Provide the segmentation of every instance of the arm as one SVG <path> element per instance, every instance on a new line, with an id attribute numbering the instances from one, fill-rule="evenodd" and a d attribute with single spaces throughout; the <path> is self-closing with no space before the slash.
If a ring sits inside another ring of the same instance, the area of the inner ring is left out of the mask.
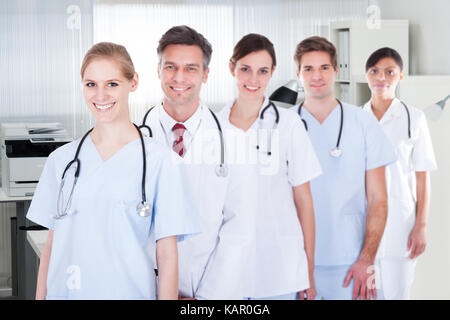
<path id="1" fill-rule="evenodd" d="M 302 301 L 306 295 L 307 300 L 314 300 L 316 296 L 316 291 L 314 279 L 314 268 L 315 232 L 315 222 L 313 204 L 309 181 L 299 186 L 293 187 L 294 201 L 297 209 L 297 213 L 301 224 L 304 238 L 304 246 L 308 262 L 308 268 L 310 288 L 300 292 L 299 297 Z"/>
<path id="2" fill-rule="evenodd" d="M 176 300 L 178 297 L 178 264 L 177 241 L 177 236 L 170 236 L 158 240 L 156 244 L 156 256 L 158 271 L 158 300 Z"/>
<path id="3" fill-rule="evenodd" d="M 383 234 L 386 222 L 388 206 L 386 185 L 385 176 L 385 167 L 384 166 L 366 171 L 366 189 L 367 205 L 366 226 L 364 242 L 359 258 L 352 266 L 346 276 L 344 283 L 344 287 L 348 286 L 352 277 L 354 278 L 353 299 L 355 299 L 359 296 L 361 300 L 370 299 L 370 292 L 376 300 L 376 289 L 373 283 L 369 284 L 368 281 L 370 277 L 368 270 L 369 266 L 373 266 L 380 241 Z"/>
<path id="4" fill-rule="evenodd" d="M 47 293 L 47 279 L 49 263 L 51 254 L 53 237 L 53 230 L 49 230 L 47 239 L 43 250 L 40 258 L 40 262 L 38 274 L 36 293 L 36 300 L 45 300 Z"/>
<path id="5" fill-rule="evenodd" d="M 410 259 L 414 259 L 420 255 L 425 251 L 426 243 L 426 228 L 428 217 L 428 213 L 430 198 L 430 181 L 429 174 L 426 170 L 421 172 L 416 172 L 416 190 L 417 196 L 416 213 L 416 217 L 415 224 L 413 228 L 410 233 L 408 240 L 407 249 L 411 251 L 409 257 Z"/>

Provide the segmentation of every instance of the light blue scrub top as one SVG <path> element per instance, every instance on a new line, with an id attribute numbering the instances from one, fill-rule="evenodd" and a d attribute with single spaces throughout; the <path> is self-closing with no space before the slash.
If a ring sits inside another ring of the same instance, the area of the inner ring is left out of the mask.
<path id="1" fill-rule="evenodd" d="M 330 151 L 336 147 L 339 132 L 341 111 L 338 104 L 321 125 L 304 107 L 301 111 L 301 117 L 307 122 L 308 132 L 324 173 L 311 181 L 311 190 L 313 198 L 316 226 L 315 265 L 351 265 L 356 261 L 362 248 L 365 233 L 366 211 L 367 203 L 366 199 L 365 178 L 366 171 L 390 164 L 397 159 L 392 146 L 374 117 L 360 108 L 346 103 L 342 103 L 344 114 L 342 135 L 340 142 L 341 156 L 337 158 L 330 155 Z M 297 112 L 298 106 L 293 109 Z"/>
<path id="2" fill-rule="evenodd" d="M 139 138 L 131 142 L 106 161 L 102 160 L 90 137 L 87 137 L 80 151 L 81 171 L 73 194 L 72 207 L 77 213 L 57 220 L 50 217 L 56 213 L 57 197 L 62 174 L 67 163 L 73 159 L 79 140 L 65 145 L 54 151 L 48 158 L 26 218 L 55 231 L 54 235 L 47 281 L 47 299 L 155 299 L 156 283 L 154 269 L 155 264 L 151 257 L 151 242 L 165 237 L 177 235 L 180 242 L 185 236 L 200 232 L 195 210 L 189 196 L 189 191 L 185 186 L 184 172 L 177 155 L 169 149 L 150 138 L 145 137 L 146 161 L 147 165 L 146 184 L 147 201 L 153 203 L 153 214 L 147 218 L 137 215 L 136 208 L 141 199 L 142 159 L 141 143 Z M 66 181 L 64 187 L 64 200 L 67 200 L 74 179 L 75 165 L 66 174 Z"/>

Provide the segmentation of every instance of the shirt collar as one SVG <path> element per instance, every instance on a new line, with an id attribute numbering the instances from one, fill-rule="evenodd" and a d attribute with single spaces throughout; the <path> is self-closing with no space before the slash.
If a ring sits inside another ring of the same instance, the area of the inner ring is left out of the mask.
<path id="1" fill-rule="evenodd" d="M 393 118 L 396 118 L 401 117 L 402 113 L 402 105 L 400 100 L 396 98 L 394 98 L 387 110 L 380 121 L 380 122 L 384 122 L 389 120 Z M 364 106 L 363 109 L 370 112 L 371 114 L 375 116 L 372 109 L 371 103 L 370 99 Z"/>
<path id="2" fill-rule="evenodd" d="M 192 136 L 194 136 L 195 132 L 199 126 L 201 120 L 202 114 L 204 108 L 202 102 L 200 102 L 198 107 L 194 114 L 184 122 L 181 123 L 186 127 L 186 131 Z M 174 125 L 178 122 L 173 119 L 165 110 L 161 101 L 160 108 L 160 121 L 166 132 L 171 132 Z"/>

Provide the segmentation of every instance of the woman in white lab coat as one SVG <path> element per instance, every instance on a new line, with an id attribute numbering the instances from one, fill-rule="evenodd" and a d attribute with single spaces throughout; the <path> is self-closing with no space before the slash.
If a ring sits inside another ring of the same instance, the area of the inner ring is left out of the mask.
<path id="1" fill-rule="evenodd" d="M 424 252 L 426 245 L 426 231 L 430 192 L 429 171 L 437 169 L 430 136 L 425 116 L 422 111 L 404 103 L 395 96 L 396 87 L 403 78 L 403 64 L 402 59 L 398 52 L 392 48 L 384 47 L 373 52 L 366 62 L 366 75 L 371 92 L 371 100 L 365 104 L 363 108 L 374 115 L 377 119 L 396 150 L 398 161 L 386 167 L 386 176 L 388 192 L 388 216 L 384 233 L 377 255 L 377 265 L 379 269 L 381 284 L 381 289 L 386 299 L 408 299 L 417 259 Z"/>
<path id="2" fill-rule="evenodd" d="M 182 167 L 176 164 L 178 156 L 169 149 L 142 135 L 136 126 L 129 119 L 128 95 L 138 87 L 138 77 L 126 49 L 122 46 L 111 43 L 98 43 L 87 52 L 82 65 L 81 74 L 85 101 L 95 120 L 94 128 L 79 139 L 56 149 L 48 158 L 26 218 L 50 229 L 40 262 L 36 299 L 155 299 L 157 290 L 159 299 L 178 299 L 177 238 L 198 232 L 197 225 L 190 201 L 185 195 Z M 157 288 L 153 261 L 147 247 L 152 232 L 156 242 L 156 252 L 159 275 L 159 284 Z M 140 206 L 145 203 L 150 207 Z"/>
<path id="3" fill-rule="evenodd" d="M 234 167 L 229 179 L 230 188 L 235 191 L 236 197 L 228 200 L 226 210 L 231 210 L 247 218 L 246 223 L 240 226 L 252 239 L 245 262 L 246 267 L 243 271 L 242 298 L 247 299 L 297 299 L 314 299 L 316 295 L 314 281 L 314 247 L 315 231 L 313 207 L 309 181 L 321 173 L 321 168 L 300 118 L 291 110 L 276 107 L 263 95 L 276 67 L 276 59 L 273 45 L 266 37 L 256 34 L 248 34 L 237 43 L 229 63 L 230 72 L 236 80 L 238 96 L 220 112 L 219 116 L 224 124 L 229 163 Z"/>

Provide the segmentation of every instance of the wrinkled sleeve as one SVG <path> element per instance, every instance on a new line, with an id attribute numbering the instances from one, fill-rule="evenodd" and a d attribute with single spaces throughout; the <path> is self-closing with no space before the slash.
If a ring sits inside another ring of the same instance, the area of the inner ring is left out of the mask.
<path id="1" fill-rule="evenodd" d="M 56 162 L 54 154 L 50 154 L 46 162 L 37 186 L 35 190 L 33 198 L 27 214 L 26 218 L 37 224 L 45 227 L 54 231 L 54 219 L 52 218 L 56 213 L 57 201 L 60 179 L 57 175 L 56 170 Z"/>
<path id="2" fill-rule="evenodd" d="M 155 231 L 155 241 L 165 237 L 174 236 L 178 236 L 178 241 L 183 241 L 186 237 L 196 235 L 201 231 L 196 209 L 193 198 L 187 184 L 186 167 L 174 152 L 170 151 L 166 155 L 161 161 L 158 175 L 157 176 L 156 189 L 154 195 L 153 220 Z"/>

